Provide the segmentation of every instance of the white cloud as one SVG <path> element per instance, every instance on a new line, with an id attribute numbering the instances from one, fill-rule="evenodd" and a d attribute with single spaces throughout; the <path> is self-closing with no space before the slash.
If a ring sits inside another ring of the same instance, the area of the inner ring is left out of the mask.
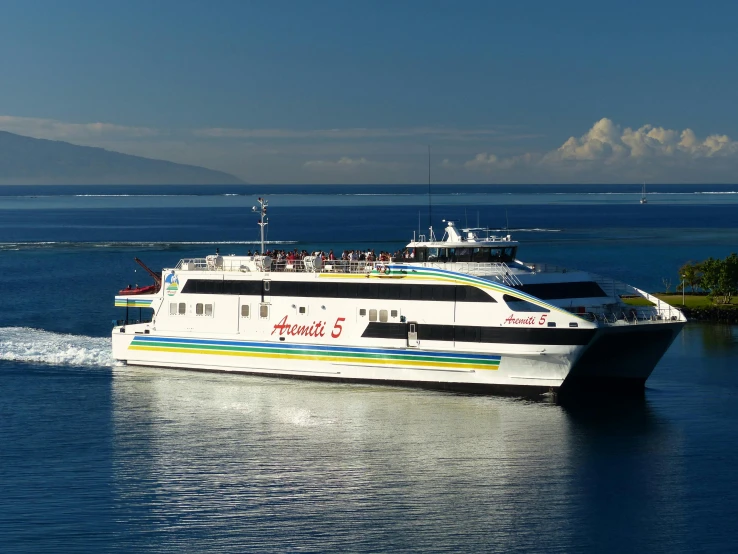
<path id="1" fill-rule="evenodd" d="M 55 140 L 74 141 L 86 141 L 101 139 L 132 138 L 151 137 L 158 135 L 160 131 L 147 127 L 131 127 L 99 122 L 87 123 L 69 123 L 51 119 L 33 118 L 9 116 L 0 115 L 0 130 L 6 131 L 36 138 Z"/>
<path id="2" fill-rule="evenodd" d="M 663 157 L 675 157 L 687 160 L 718 156 L 738 156 L 738 142 L 732 141 L 726 135 L 711 135 L 700 141 L 691 129 L 680 131 L 672 130 L 647 124 L 635 130 L 628 127 L 623 129 L 605 117 L 597 122 L 587 133 L 578 139 L 571 137 L 558 149 L 547 154 L 544 158 L 543 162 L 553 162 L 563 160 L 598 160 L 607 164 L 637 159 L 649 159 Z"/>
<path id="3" fill-rule="evenodd" d="M 383 169 L 398 169 L 402 164 L 390 162 L 374 161 L 367 160 L 365 157 L 355 158 L 345 156 L 335 161 L 323 160 L 312 160 L 304 163 L 303 167 L 310 170 L 325 171 L 341 171 L 350 172 L 358 170 L 362 168 Z"/>
<path id="4" fill-rule="evenodd" d="M 622 182 L 629 179 L 647 178 L 664 182 L 734 181 L 738 162 L 738 143 L 725 135 L 712 134 L 700 140 L 690 128 L 680 131 L 646 124 L 637 129 L 623 128 L 606 117 L 596 122 L 581 138 L 570 137 L 557 149 L 542 153 L 531 152 L 519 156 L 501 157 L 489 152 L 479 153 L 459 166 L 471 172 L 478 172 L 498 177 L 500 181 L 559 182 L 563 180 L 567 182 Z"/>
<path id="5" fill-rule="evenodd" d="M 466 161 L 463 165 L 464 168 L 471 170 L 480 170 L 485 171 L 495 169 L 509 169 L 530 164 L 536 161 L 540 157 L 531 153 L 524 154 L 520 156 L 516 156 L 501 158 L 493 154 L 483 153 L 479 153 L 471 160 Z M 447 166 L 451 165 L 443 163 Z"/>

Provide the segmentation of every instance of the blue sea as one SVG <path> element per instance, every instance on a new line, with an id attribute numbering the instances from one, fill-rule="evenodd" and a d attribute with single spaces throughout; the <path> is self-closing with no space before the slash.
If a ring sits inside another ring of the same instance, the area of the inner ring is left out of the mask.
<path id="1" fill-rule="evenodd" d="M 157 271 L 183 258 L 220 252 L 242 254 L 257 247 L 259 229 L 252 209 L 259 195 L 269 199 L 267 240 L 272 248 L 397 250 L 430 225 L 441 235 L 445 218 L 460 225 L 492 227 L 520 241 L 519 258 L 597 271 L 650 291 L 676 290 L 681 264 L 738 252 L 738 186 L 649 186 L 648 205 L 639 205 L 641 186 L 456 186 L 418 186 L 105 186 L 0 186 L 0 552 L 738 552 L 735 524 L 738 518 L 738 327 L 689 323 L 656 368 L 642 397 L 619 397 L 604 389 L 576 402 L 453 394 L 401 388 L 323 383 L 118 366 L 110 356 L 110 322 L 121 315 L 112 304 L 115 292 L 129 284 L 148 285 L 151 278 L 133 261 L 136 256 Z"/>

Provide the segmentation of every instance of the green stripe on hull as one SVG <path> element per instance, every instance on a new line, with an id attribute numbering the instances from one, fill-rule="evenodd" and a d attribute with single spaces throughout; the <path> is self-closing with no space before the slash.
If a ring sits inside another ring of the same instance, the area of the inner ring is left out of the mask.
<path id="1" fill-rule="evenodd" d="M 330 351 L 309 349 L 292 349 L 260 347 L 214 345 L 202 344 L 184 344 L 176 342 L 158 341 L 147 341 L 143 343 L 134 342 L 129 346 L 129 350 L 191 354 L 246 356 L 334 362 L 355 363 L 367 362 L 380 365 L 434 366 L 443 368 L 498 370 L 500 360 L 494 359 L 456 358 L 452 354 L 435 356 L 421 356 L 410 353 L 362 353 L 342 351 Z"/>

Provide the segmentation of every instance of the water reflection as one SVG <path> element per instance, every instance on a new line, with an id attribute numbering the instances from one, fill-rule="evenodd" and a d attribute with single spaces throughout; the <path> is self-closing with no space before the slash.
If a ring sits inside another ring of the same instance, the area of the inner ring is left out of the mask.
<path id="1" fill-rule="evenodd" d="M 702 338 L 703 347 L 705 350 L 728 349 L 735 350 L 738 346 L 738 326 L 733 325 L 713 324 L 700 324 L 695 326 Z"/>
<path id="2" fill-rule="evenodd" d="M 678 540 L 646 529 L 652 519 L 675 515 L 664 513 L 663 499 L 679 497 L 679 469 L 671 457 L 679 445 L 642 399 L 640 404 L 591 413 L 592 406 L 565 406 L 485 396 L 467 396 L 384 387 L 353 386 L 148 369 L 117 368 L 113 381 L 115 434 L 113 462 L 119 518 L 136 518 L 144 533 L 125 538 L 128 547 L 138 547 L 155 537 L 159 549 L 217 547 L 221 551 L 306 549 L 319 550 L 485 550 L 540 549 L 542 544 L 562 549 L 585 548 L 597 543 L 602 509 L 617 526 L 624 525 L 665 544 Z M 648 545 L 635 534 L 633 546 Z"/>

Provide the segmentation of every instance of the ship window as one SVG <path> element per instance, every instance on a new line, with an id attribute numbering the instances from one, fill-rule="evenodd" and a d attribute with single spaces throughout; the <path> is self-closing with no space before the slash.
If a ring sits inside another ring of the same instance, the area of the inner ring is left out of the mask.
<path id="1" fill-rule="evenodd" d="M 456 262 L 467 262 L 471 261 L 472 248 L 456 248 L 455 252 L 456 256 Z"/>
<path id="2" fill-rule="evenodd" d="M 241 317 L 245 318 L 249 318 L 250 316 L 250 306 L 248 305 L 242 305 L 241 308 Z"/>
<path id="3" fill-rule="evenodd" d="M 391 312 L 390 314 L 392 318 L 396 318 L 398 315 L 398 311 L 396 310 L 391 310 Z"/>
<path id="4" fill-rule="evenodd" d="M 185 315 L 186 313 L 186 304 L 182 302 L 183 303 L 179 303 L 178 308 L 178 314 L 181 315 Z"/>
<path id="5" fill-rule="evenodd" d="M 439 249 L 437 248 L 428 248 L 427 251 L 427 261 L 437 261 L 438 259 L 439 253 Z"/>
<path id="6" fill-rule="evenodd" d="M 547 326 L 550 327 L 556 327 L 556 322 L 548 322 Z"/>
<path id="7" fill-rule="evenodd" d="M 202 303 L 197 303 L 196 306 L 196 315 L 201 316 L 202 316 L 204 312 Z"/>
<path id="8" fill-rule="evenodd" d="M 578 327 L 578 323 L 576 322 L 570 322 L 569 325 L 569 327 Z"/>
<path id="9" fill-rule="evenodd" d="M 204 309 L 205 307 L 204 315 L 212 317 L 213 313 L 213 304 L 205 304 Z"/>
<path id="10" fill-rule="evenodd" d="M 539 306 L 528 301 L 517 298 L 510 295 L 504 295 L 503 299 L 507 305 L 512 311 L 519 312 L 541 312 L 548 313 L 550 310 Z"/>
<path id="11" fill-rule="evenodd" d="M 363 317 L 366 316 L 366 309 L 360 309 L 359 311 L 359 315 Z"/>
<path id="12" fill-rule="evenodd" d="M 377 321 L 377 310 L 375 309 L 370 309 L 369 312 L 369 320 L 370 322 L 374 322 Z"/>
<path id="13" fill-rule="evenodd" d="M 307 312 L 307 311 L 306 307 L 302 306 L 300 306 L 299 309 L 299 313 L 302 314 L 306 314 Z"/>
<path id="14" fill-rule="evenodd" d="M 259 313 L 261 318 L 265 319 L 269 317 L 269 305 L 267 304 L 261 304 Z"/>
<path id="15" fill-rule="evenodd" d="M 177 303 L 175 302 L 171 302 L 169 305 L 169 311 L 170 315 L 177 315 Z"/>
<path id="16" fill-rule="evenodd" d="M 269 292 L 271 283 L 270 281 L 264 281 L 263 283 L 265 292 Z"/>
<path id="17" fill-rule="evenodd" d="M 488 262 L 490 257 L 489 254 L 489 248 L 473 248 L 472 261 L 477 262 Z"/>
<path id="18" fill-rule="evenodd" d="M 388 311 L 386 310 L 380 310 L 379 315 L 379 321 L 385 323 L 388 321 Z"/>

